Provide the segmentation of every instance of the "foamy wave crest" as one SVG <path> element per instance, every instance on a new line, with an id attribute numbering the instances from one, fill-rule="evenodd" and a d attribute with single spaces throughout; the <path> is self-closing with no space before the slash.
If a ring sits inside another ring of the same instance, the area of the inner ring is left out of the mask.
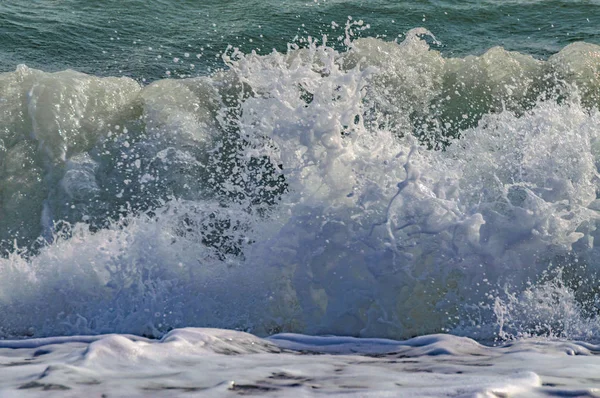
<path id="1" fill-rule="evenodd" d="M 244 54 L 230 47 L 224 57 L 226 68 L 212 76 L 185 80 L 164 80 L 142 87 L 130 79 L 98 78 L 68 71 L 50 74 L 21 67 L 15 72 L 0 75 L 2 128 L 0 138 L 0 234 L 8 251 L 0 266 L 0 332 L 8 336 L 124 332 L 156 336 L 180 326 L 206 326 L 242 329 L 261 334 L 285 331 L 402 338 L 447 330 L 482 339 L 540 333 L 590 339 L 596 337 L 596 233 L 600 204 L 597 198 L 599 150 L 600 46 L 574 43 L 546 61 L 494 47 L 482 56 L 451 60 L 430 49 L 423 36 L 430 33 L 417 28 L 401 44 L 370 38 L 349 41 L 343 52 L 310 38 L 302 49 L 291 45 L 287 53 Z"/>

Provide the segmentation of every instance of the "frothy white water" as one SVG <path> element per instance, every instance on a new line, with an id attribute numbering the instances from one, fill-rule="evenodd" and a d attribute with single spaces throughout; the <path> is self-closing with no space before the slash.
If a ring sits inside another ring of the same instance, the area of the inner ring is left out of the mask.
<path id="1" fill-rule="evenodd" d="M 224 58 L 228 70 L 204 78 L 158 82 L 143 88 L 128 79 L 101 79 L 68 71 L 50 75 L 25 68 L 0 76 L 2 86 L 0 149 L 1 235 L 22 246 L 41 234 L 51 243 L 30 254 L 15 248 L 0 263 L 0 333 L 6 336 L 41 336 L 59 334 L 121 332 L 159 336 L 173 328 L 192 325 L 241 329 L 264 335 L 279 331 L 402 338 L 446 330 L 486 340 L 538 333 L 595 340 L 598 331 L 596 279 L 597 253 L 599 127 L 597 46 L 575 43 L 545 62 L 495 47 L 482 56 L 446 60 L 419 38 L 420 29 L 399 44 L 372 39 L 355 40 L 344 53 L 310 40 L 305 48 L 262 56 L 230 50 Z"/>
<path id="2" fill-rule="evenodd" d="M 403 341 L 308 336 L 283 334 L 263 340 L 244 333 L 214 329 L 188 329 L 173 330 L 158 341 L 123 335 L 108 335 L 92 338 L 79 336 L 0 342 L 0 394 L 7 397 L 27 395 L 72 397 L 84 395 L 129 396 L 188 396 L 195 393 L 204 396 L 233 396 L 257 394 L 264 396 L 403 396 L 436 397 L 440 396 L 481 397 L 506 396 L 519 397 L 570 396 L 597 396 L 598 354 L 600 347 L 584 343 L 528 339 L 498 347 L 483 346 L 470 339 L 446 335 L 430 335 Z"/>

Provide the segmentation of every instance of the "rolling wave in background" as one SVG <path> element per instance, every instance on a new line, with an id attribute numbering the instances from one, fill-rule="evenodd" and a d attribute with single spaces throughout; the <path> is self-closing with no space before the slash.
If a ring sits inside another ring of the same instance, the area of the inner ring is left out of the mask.
<path id="1" fill-rule="evenodd" d="M 22 66 L 0 76 L 0 239 L 4 255 L 0 260 L 0 336 L 5 338 L 118 332 L 158 337 L 177 327 L 202 326 L 243 330 L 262 335 L 284 332 L 401 338 L 446 331 L 484 341 L 537 334 L 596 341 L 599 327 L 598 254 L 600 131 L 600 46 L 582 42 L 572 43 L 544 61 L 496 46 L 478 57 L 450 58 L 429 47 L 436 39 L 425 28 L 412 29 L 400 43 L 370 37 L 352 38 L 365 25 L 358 21 L 347 23 L 344 48 L 330 46 L 326 36 L 289 45 L 287 50 L 261 55 L 229 47 L 223 56 L 224 68 L 205 77 L 158 80 L 145 86 L 127 77 L 99 77 L 68 70 L 50 73 Z"/>

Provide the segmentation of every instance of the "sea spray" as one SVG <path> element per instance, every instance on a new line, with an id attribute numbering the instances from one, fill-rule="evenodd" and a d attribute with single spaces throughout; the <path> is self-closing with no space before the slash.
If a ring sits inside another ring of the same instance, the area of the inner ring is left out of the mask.
<path id="1" fill-rule="evenodd" d="M 598 266 L 596 253 L 598 132 L 598 77 L 594 60 L 600 49 L 587 43 L 572 44 L 545 62 L 495 47 L 480 57 L 444 58 L 421 38 L 429 33 L 421 29 L 410 32 L 401 44 L 367 37 L 350 42 L 346 50 L 335 50 L 323 40 L 310 40 L 302 47 L 261 55 L 229 49 L 224 58 L 225 68 L 208 77 L 159 81 L 144 87 L 127 78 L 97 78 L 70 71 L 51 74 L 23 67 L 0 76 L 2 90 L 0 138 L 0 208 L 6 257 L 0 260 L 0 332 L 5 336 L 40 336 L 58 334 L 122 332 L 159 336 L 173 328 L 192 325 L 241 329 L 264 335 L 280 331 L 402 338 L 445 330 L 483 339 L 530 333 L 557 333 L 555 329 L 521 321 L 538 303 L 570 326 L 560 329 L 567 337 L 591 338 L 596 327 L 593 281 Z M 566 257 L 587 264 L 577 284 L 547 280 L 547 270 Z M 551 296 L 573 304 L 568 311 L 550 305 L 537 291 L 560 285 Z M 13 248 L 31 246 L 28 254 Z M 45 244 L 31 245 L 39 236 Z"/>

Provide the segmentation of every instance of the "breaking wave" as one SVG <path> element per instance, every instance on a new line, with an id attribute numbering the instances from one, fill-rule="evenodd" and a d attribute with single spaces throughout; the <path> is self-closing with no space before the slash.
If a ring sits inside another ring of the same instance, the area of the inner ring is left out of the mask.
<path id="1" fill-rule="evenodd" d="M 69 70 L 49 74 L 23 66 L 0 76 L 0 241 L 0 335 L 7 337 L 118 332 L 159 336 L 176 327 L 205 326 L 245 330 L 261 335 L 284 332 L 404 338 L 443 330 L 480 339 L 508 338 L 531 334 L 554 335 L 592 340 L 598 335 L 598 256 L 600 129 L 600 46 L 574 42 L 546 61 L 494 47 L 482 55 L 447 59 L 430 47 L 431 33 L 414 28 L 400 44 L 372 38 L 347 40 L 344 50 L 336 50 L 325 40 L 307 39 L 301 47 L 290 45 L 286 53 L 244 54 L 230 47 L 223 58 L 224 69 L 209 76 L 178 80 L 162 80 L 143 87 L 130 78 L 99 78 Z"/>

